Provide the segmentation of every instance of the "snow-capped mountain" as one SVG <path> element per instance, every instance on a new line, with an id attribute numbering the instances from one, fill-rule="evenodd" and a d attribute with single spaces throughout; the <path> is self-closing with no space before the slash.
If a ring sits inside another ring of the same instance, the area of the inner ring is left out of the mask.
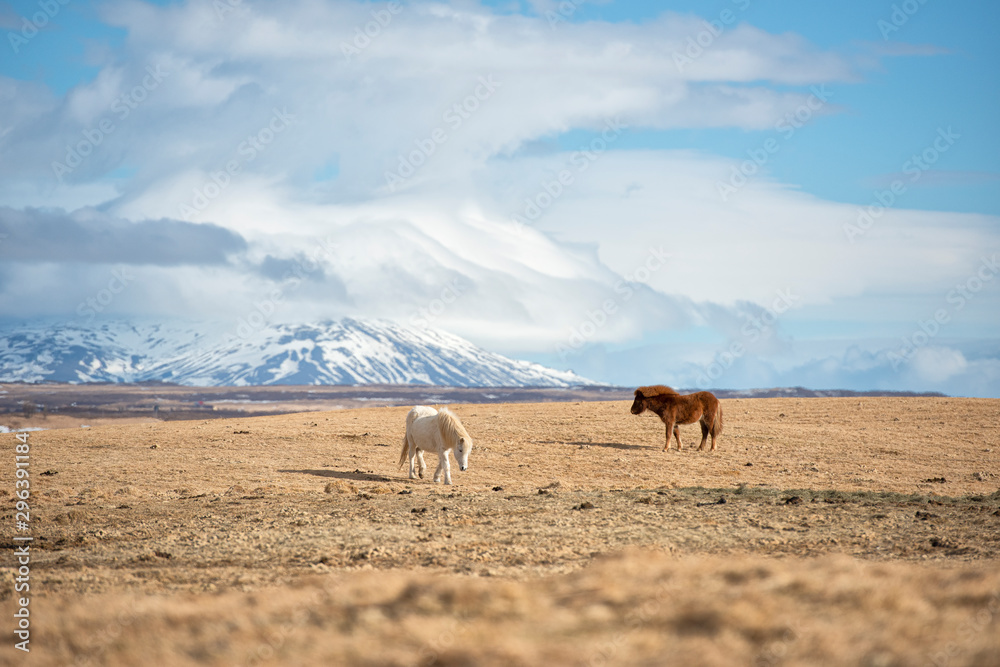
<path id="1" fill-rule="evenodd" d="M 554 370 L 534 363 L 514 360 L 484 350 L 463 339 L 441 331 L 412 329 L 387 321 L 347 319 L 313 324 L 274 324 L 255 329 L 224 329 L 217 325 L 200 323 L 141 323 L 115 320 L 92 324 L 36 324 L 0 327 L 0 382 L 136 382 L 157 380 L 195 386 L 214 386 L 338 384 L 418 384 L 460 386 L 568 386 L 596 384 L 571 372 Z"/>

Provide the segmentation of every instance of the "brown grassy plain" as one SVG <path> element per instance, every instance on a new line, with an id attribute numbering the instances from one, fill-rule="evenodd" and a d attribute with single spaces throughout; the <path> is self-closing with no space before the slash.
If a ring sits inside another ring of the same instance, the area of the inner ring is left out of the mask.
<path id="1" fill-rule="evenodd" d="M 203 421 L 114 424 L 31 433 L 31 655 L 13 649 L 14 561 L 5 549 L 0 608 L 2 664 L 154 665 L 315 664 L 390 665 L 1000 665 L 1000 401 L 944 398 L 724 399 L 725 428 L 716 454 L 693 451 L 701 433 L 696 425 L 681 428 L 686 450 L 663 452 L 664 428 L 652 415 L 629 415 L 629 402 L 456 405 L 455 409 L 476 441 L 467 473 L 453 469 L 454 486 L 409 479 L 397 468 L 405 406 Z M 13 434 L 0 435 L 0 540 L 8 548 L 14 535 Z"/>

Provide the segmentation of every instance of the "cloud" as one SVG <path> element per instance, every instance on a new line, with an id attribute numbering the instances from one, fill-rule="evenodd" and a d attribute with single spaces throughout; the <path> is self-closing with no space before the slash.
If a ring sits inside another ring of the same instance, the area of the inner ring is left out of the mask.
<path id="1" fill-rule="evenodd" d="M 918 349 L 910 362 L 912 372 L 916 374 L 920 379 L 929 384 L 939 384 L 967 371 L 969 363 L 960 351 L 949 348 L 936 346 Z"/>
<path id="2" fill-rule="evenodd" d="M 288 257 L 266 254 L 262 260 L 253 264 L 255 271 L 261 276 L 274 283 L 278 288 L 289 289 L 302 292 L 302 298 L 311 298 L 333 303 L 354 305 L 341 278 L 332 272 L 331 262 L 314 251 L 310 252 L 299 251 Z"/>
<path id="3" fill-rule="evenodd" d="M 167 219 L 132 222 L 111 216 L 89 208 L 68 213 L 60 209 L 26 209 L 22 211 L 0 206 L 0 230 L 3 240 L 0 244 L 0 259 L 19 262 L 122 264 L 173 266 L 189 264 L 214 265 L 226 263 L 230 255 L 246 250 L 246 241 L 237 234 L 216 225 L 191 223 Z"/>
<path id="4" fill-rule="evenodd" d="M 811 124 L 843 111 L 836 96 L 816 104 L 824 84 L 854 85 L 881 58 L 905 53 L 822 49 L 794 34 L 775 35 L 740 21 L 691 56 L 688 41 L 706 29 L 702 17 L 667 12 L 641 23 L 590 21 L 549 23 L 543 15 L 498 14 L 473 2 L 409 3 L 397 14 L 373 16 L 385 5 L 356 2 L 235 3 L 180 2 L 162 5 L 128 0 L 103 5 L 104 20 L 127 35 L 120 47 L 95 54 L 99 73 L 59 97 L 41 85 L 0 77 L 0 200 L 11 207 L 0 209 L 0 256 L 22 261 L 0 268 L 0 307 L 8 312 L 58 314 L 103 289 L 115 264 L 134 265 L 136 278 L 111 307 L 121 312 L 214 317 L 234 323 L 271 298 L 275 318 L 292 320 L 352 315 L 427 322 L 499 351 L 569 362 L 586 357 L 600 372 L 577 368 L 584 375 L 621 383 L 646 373 L 694 372 L 785 291 L 798 299 L 793 321 L 821 330 L 830 320 L 849 319 L 907 334 L 977 268 L 980 249 L 998 247 L 997 217 L 906 210 L 902 199 L 852 237 L 844 229 L 858 224 L 865 207 L 820 200 L 775 180 L 765 164 L 693 151 L 636 149 L 643 136 L 730 127 L 778 146 L 777 158 L 795 149 L 801 125 L 781 125 L 797 114 Z M 840 379 L 874 386 L 889 376 L 875 349 L 853 357 L 820 350 L 804 356 L 792 338 L 776 336 L 733 363 L 731 382 Z M 947 356 L 917 362 L 907 381 L 952 384 L 987 367 L 963 349 L 966 366 Z M 992 336 L 985 317 L 963 320 L 971 338 Z M 662 342 L 672 337 L 700 340 L 701 348 Z M 990 307 L 998 298 L 984 289 L 975 302 Z M 738 188 L 723 197 L 720 188 L 743 174 Z M 543 13 L 553 2 L 519 4 Z M 925 183 L 944 178 L 930 169 Z"/>
<path id="5" fill-rule="evenodd" d="M 105 63 L 95 80 L 72 89 L 65 100 L 50 99 L 42 108 L 29 94 L 32 84 L 5 81 L 12 90 L 12 107 L 0 115 L 15 131 L 0 148 L 17 170 L 0 168 L 4 176 L 46 178 L 56 187 L 52 162 L 64 162 L 77 146 L 91 152 L 63 181 L 68 184 L 99 177 L 125 164 L 139 169 L 124 195 L 130 196 L 154 183 L 196 168 L 207 176 L 233 158 L 241 142 L 264 127 L 274 106 L 296 115 L 297 127 L 266 148 L 266 159 L 244 164 L 242 173 L 273 175 L 290 185 L 304 186 L 333 153 L 341 156 L 340 192 L 373 192 L 384 185 L 384 172 L 439 127 L 448 133 L 439 157 L 421 170 L 423 176 L 446 178 L 529 142 L 573 128 L 597 128 L 616 114 L 634 124 L 655 128 L 724 127 L 758 129 L 803 103 L 810 93 L 787 88 L 857 78 L 849 58 L 815 49 L 799 36 L 770 34 L 743 25 L 727 32 L 688 68 L 678 68 L 673 57 L 704 26 L 698 17 L 667 14 L 639 25 L 596 22 L 562 24 L 553 31 L 544 18 L 494 14 L 471 5 L 409 4 L 360 49 L 353 46 L 357 29 L 372 21 L 372 5 L 351 2 L 270 4 L 243 2 L 237 11 L 219 16 L 209 3 L 157 5 L 126 1 L 107 4 L 104 18 L 129 34 L 121 58 Z M 475 92 L 481 77 L 492 77 L 500 86 L 470 117 L 444 115 Z M 149 80 L 149 68 L 161 73 L 159 80 Z M 344 52 L 345 44 L 360 51 L 356 56 Z M 113 131 L 99 133 L 102 121 Z"/>
<path id="6" fill-rule="evenodd" d="M 593 346 L 569 358 L 566 365 L 579 373 L 589 372 L 594 377 L 615 377 L 618 384 L 634 386 L 656 382 L 689 389 L 742 389 L 803 386 L 814 389 L 831 389 L 901 391 L 936 391 L 954 396 L 1000 397 L 1000 349 L 995 346 L 984 354 L 970 354 L 950 345 L 940 345 L 922 349 L 904 364 L 894 363 L 892 354 L 898 351 L 891 347 L 850 344 L 840 353 L 801 356 L 803 351 L 794 343 L 786 341 L 779 353 L 757 350 L 727 359 L 716 351 L 714 357 L 706 358 L 712 346 L 684 344 L 656 344 L 613 350 L 605 346 Z M 555 363 L 557 358 L 540 356 L 536 361 Z M 827 341 L 831 348 L 838 347 L 835 341 Z"/>
<path id="7" fill-rule="evenodd" d="M 898 351 L 892 347 L 867 350 L 852 345 L 842 356 L 821 357 L 774 375 L 778 383 L 794 379 L 807 386 L 832 388 L 865 389 L 936 391 L 956 396 L 1000 397 L 1000 350 L 995 347 L 986 356 L 972 353 L 967 357 L 960 347 L 975 347 L 965 343 L 957 341 L 946 344 L 929 346 L 919 350 L 902 365 L 892 355 Z"/>
<path id="8" fill-rule="evenodd" d="M 282 258 L 267 254 L 257 267 L 258 272 L 263 276 L 275 282 L 291 279 L 305 279 L 322 281 L 325 276 L 322 266 L 317 265 L 302 253 L 298 253 L 295 257 Z"/>

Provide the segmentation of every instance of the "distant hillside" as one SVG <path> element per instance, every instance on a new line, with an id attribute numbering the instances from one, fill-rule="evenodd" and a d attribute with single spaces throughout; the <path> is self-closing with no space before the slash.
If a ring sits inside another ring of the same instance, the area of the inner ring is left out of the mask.
<path id="1" fill-rule="evenodd" d="M 866 391 L 838 390 L 814 390 L 801 387 L 785 388 L 752 389 L 746 390 L 711 390 L 720 398 L 766 398 L 789 397 L 944 397 L 947 395 L 937 392 L 917 392 L 876 390 Z M 690 389 L 682 392 L 692 392 L 698 390 Z"/>
<path id="2" fill-rule="evenodd" d="M 93 324 L 27 325 L 0 329 L 0 382 L 132 382 L 161 381 L 193 386 L 401 384 L 492 387 L 565 387 L 597 384 L 568 371 L 562 371 L 488 352 L 459 337 L 441 331 L 408 328 L 391 322 L 348 319 L 310 324 L 273 324 L 238 334 L 214 324 L 178 322 L 138 323 L 121 320 Z"/>

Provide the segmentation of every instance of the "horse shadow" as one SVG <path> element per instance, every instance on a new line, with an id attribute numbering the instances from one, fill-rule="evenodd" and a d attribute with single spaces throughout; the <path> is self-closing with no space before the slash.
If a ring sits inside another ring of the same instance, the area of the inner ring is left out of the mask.
<path id="1" fill-rule="evenodd" d="M 608 442 L 587 442 L 579 441 L 577 442 L 567 442 L 568 445 L 581 446 L 594 446 L 626 450 L 636 450 L 655 449 L 657 448 L 644 445 L 640 445 Z"/>
<path id="2" fill-rule="evenodd" d="M 276 471 L 282 473 L 292 473 L 355 481 L 378 482 L 396 482 L 400 480 L 392 478 L 377 474 L 363 472 L 356 470 L 352 472 L 332 470 L 301 470 L 283 469 Z"/>

